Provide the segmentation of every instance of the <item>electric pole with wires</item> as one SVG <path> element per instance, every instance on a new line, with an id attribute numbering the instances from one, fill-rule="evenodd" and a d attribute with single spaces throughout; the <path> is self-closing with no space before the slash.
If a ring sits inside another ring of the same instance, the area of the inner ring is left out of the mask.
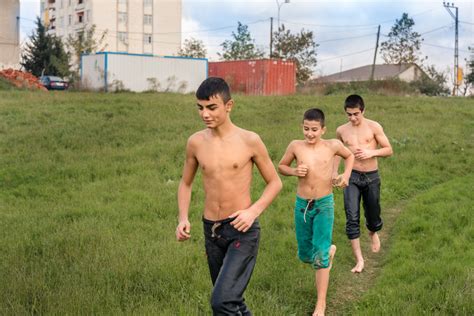
<path id="1" fill-rule="evenodd" d="M 443 5 L 451 16 L 454 18 L 455 22 L 455 41 L 454 62 L 454 81 L 453 96 L 457 96 L 460 83 L 459 80 L 459 64 L 458 57 L 459 59 L 458 48 L 458 21 L 459 23 L 458 16 L 458 7 L 454 7 L 454 3 L 444 2 L 443 1 Z M 451 9 L 455 9 L 455 13 L 452 12 Z"/>

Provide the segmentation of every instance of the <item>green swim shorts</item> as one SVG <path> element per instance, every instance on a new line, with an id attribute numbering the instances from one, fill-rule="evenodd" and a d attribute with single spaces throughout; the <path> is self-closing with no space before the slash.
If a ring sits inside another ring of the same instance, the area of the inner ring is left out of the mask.
<path id="1" fill-rule="evenodd" d="M 296 236 L 298 248 L 298 256 L 301 261 L 311 264 L 314 269 L 329 268 L 329 251 L 331 246 L 334 217 L 334 198 L 332 193 L 316 200 L 312 199 L 307 200 L 297 196 L 294 210 Z"/>

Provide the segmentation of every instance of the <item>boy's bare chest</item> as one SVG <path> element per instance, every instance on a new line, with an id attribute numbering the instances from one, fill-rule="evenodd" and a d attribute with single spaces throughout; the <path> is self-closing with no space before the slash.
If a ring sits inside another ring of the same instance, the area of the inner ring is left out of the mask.
<path id="1" fill-rule="evenodd" d="M 317 150 L 306 149 L 302 148 L 296 152 L 297 164 L 305 164 L 309 166 L 312 166 L 316 168 L 323 167 L 330 163 L 332 164 L 334 156 L 334 154 L 330 148 L 324 147 L 323 149 Z"/>
<path id="2" fill-rule="evenodd" d="M 365 147 L 365 146 L 369 145 L 375 141 L 374 135 L 371 129 L 367 128 L 368 129 L 354 130 L 348 130 L 342 135 L 343 141 L 346 146 L 352 147 L 357 146 L 361 146 Z"/>
<path id="3" fill-rule="evenodd" d="M 203 173 L 208 174 L 227 172 L 237 172 L 252 163 L 252 154 L 250 150 L 241 143 L 235 143 L 231 144 L 207 144 L 201 147 L 196 156 Z"/>

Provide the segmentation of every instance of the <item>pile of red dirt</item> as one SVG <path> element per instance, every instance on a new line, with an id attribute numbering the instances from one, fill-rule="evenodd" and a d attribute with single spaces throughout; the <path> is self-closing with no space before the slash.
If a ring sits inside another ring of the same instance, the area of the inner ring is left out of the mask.
<path id="1" fill-rule="evenodd" d="M 4 78 L 16 87 L 19 88 L 25 88 L 33 90 L 49 91 L 40 83 L 39 79 L 30 73 L 16 70 L 12 69 L 0 70 L 0 77 Z"/>

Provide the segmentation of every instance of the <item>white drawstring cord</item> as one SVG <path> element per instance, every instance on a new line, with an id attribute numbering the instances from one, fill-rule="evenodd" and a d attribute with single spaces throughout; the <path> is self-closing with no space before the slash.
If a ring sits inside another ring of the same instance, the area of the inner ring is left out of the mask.
<path id="1" fill-rule="evenodd" d="M 313 200 L 311 199 L 307 201 L 307 205 L 304 212 L 304 221 L 306 224 L 306 216 L 307 210 L 309 206 Z"/>

